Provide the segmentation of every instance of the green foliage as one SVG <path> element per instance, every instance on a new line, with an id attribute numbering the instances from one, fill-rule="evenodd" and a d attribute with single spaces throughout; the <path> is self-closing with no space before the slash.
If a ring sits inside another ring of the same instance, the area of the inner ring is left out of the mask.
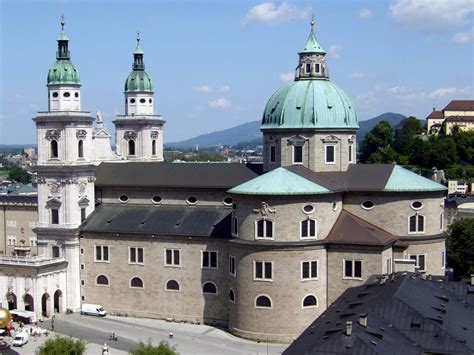
<path id="1" fill-rule="evenodd" d="M 360 161 L 365 163 L 366 162 L 381 162 L 387 156 L 391 156 L 392 152 L 390 151 L 384 151 L 385 149 L 390 147 L 392 140 L 392 129 L 390 125 L 387 121 L 381 121 L 369 132 L 365 136 L 362 141 L 360 147 Z M 377 155 L 372 158 L 370 157 L 377 152 Z"/>
<path id="2" fill-rule="evenodd" d="M 449 235 L 447 239 L 447 244 L 448 266 L 453 268 L 455 277 L 459 279 L 470 277 L 471 274 L 474 274 L 474 219 L 467 218 L 458 221 L 451 225 Z"/>
<path id="3" fill-rule="evenodd" d="M 31 179 L 29 174 L 23 169 L 17 165 L 13 165 L 9 168 L 8 173 L 8 179 L 14 181 L 26 184 L 30 182 Z"/>
<path id="4" fill-rule="evenodd" d="M 72 338 L 69 338 L 57 336 L 53 338 L 50 338 L 40 347 L 36 350 L 36 354 L 41 355 L 61 355 L 65 354 L 72 355 L 81 355 L 85 354 L 86 348 L 86 343 L 82 340 L 76 340 Z"/>
<path id="5" fill-rule="evenodd" d="M 219 153 L 215 152 L 202 152 L 198 153 L 192 154 L 187 154 L 181 153 L 174 156 L 174 159 L 189 162 L 212 162 L 227 161 L 226 157 Z"/>
<path id="6" fill-rule="evenodd" d="M 128 351 L 130 355 L 177 355 L 179 354 L 174 346 L 171 346 L 168 342 L 164 340 L 160 341 L 159 346 L 154 346 L 151 339 L 148 339 L 147 344 L 142 341 L 139 342 L 139 348 Z"/>
<path id="7" fill-rule="evenodd" d="M 401 127 L 396 129 L 394 133 L 394 137 L 393 146 L 398 153 L 402 155 L 410 156 L 414 147 L 415 140 L 416 136 L 422 132 L 422 125 L 420 121 L 414 116 L 410 116 L 401 122 Z"/>

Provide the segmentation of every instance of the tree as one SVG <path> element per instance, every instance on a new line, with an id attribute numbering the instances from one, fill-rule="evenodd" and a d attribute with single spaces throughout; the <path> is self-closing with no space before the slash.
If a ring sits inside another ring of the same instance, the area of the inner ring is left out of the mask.
<path id="1" fill-rule="evenodd" d="M 31 179 L 29 174 L 23 169 L 17 165 L 12 165 L 14 166 L 11 166 L 8 172 L 8 179 L 14 181 L 26 184 L 29 183 Z"/>
<path id="2" fill-rule="evenodd" d="M 160 341 L 159 346 L 154 346 L 151 339 L 149 339 L 146 344 L 142 341 L 139 342 L 139 348 L 128 351 L 130 355 L 177 355 L 179 354 L 174 346 L 171 346 L 168 342 L 164 340 Z"/>
<path id="3" fill-rule="evenodd" d="M 456 279 L 460 279 L 468 277 L 472 274 L 474 274 L 474 219 L 467 218 L 458 221 L 451 225 L 448 238 L 447 239 L 447 258 L 448 266 L 454 268 L 454 275 Z"/>
<path id="4" fill-rule="evenodd" d="M 392 137 L 393 133 L 390 124 L 386 121 L 381 121 L 370 131 L 366 134 L 361 143 L 360 150 L 360 161 L 365 163 L 370 161 L 371 155 L 382 149 L 382 150 L 390 146 L 392 142 Z M 371 160 L 376 160 L 379 158 L 374 158 Z"/>
<path id="5" fill-rule="evenodd" d="M 414 116 L 411 116 L 401 121 L 401 128 L 397 128 L 395 131 L 394 136 L 393 146 L 396 152 L 402 155 L 410 156 L 412 152 L 414 146 L 414 142 L 417 135 L 421 133 L 423 129 L 421 122 Z"/>
<path id="6" fill-rule="evenodd" d="M 86 343 L 82 340 L 78 340 L 71 338 L 57 336 L 53 338 L 49 338 L 42 346 L 37 349 L 36 353 L 39 355 L 60 355 L 64 354 L 73 355 L 81 355 L 85 354 L 86 348 Z"/>

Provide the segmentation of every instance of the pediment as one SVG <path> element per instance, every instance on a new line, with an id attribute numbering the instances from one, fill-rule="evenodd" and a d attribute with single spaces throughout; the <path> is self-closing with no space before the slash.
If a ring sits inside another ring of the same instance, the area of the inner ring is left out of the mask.
<path id="1" fill-rule="evenodd" d="M 46 206 L 47 208 L 51 208 L 55 209 L 60 207 L 62 203 L 61 202 L 61 201 L 56 198 L 51 198 L 46 202 Z"/>
<path id="2" fill-rule="evenodd" d="M 341 139 L 336 136 L 332 135 L 330 135 L 322 139 L 322 142 L 325 143 L 337 143 L 341 141 Z"/>

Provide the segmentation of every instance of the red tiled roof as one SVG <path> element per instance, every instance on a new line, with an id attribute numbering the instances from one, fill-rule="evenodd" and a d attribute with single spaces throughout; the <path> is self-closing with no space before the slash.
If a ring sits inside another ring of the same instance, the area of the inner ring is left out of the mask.
<path id="1" fill-rule="evenodd" d="M 474 122 L 474 116 L 448 116 L 445 121 L 450 122 Z"/>
<path id="2" fill-rule="evenodd" d="M 453 100 L 445 107 L 443 111 L 474 111 L 474 100 Z"/>
<path id="3" fill-rule="evenodd" d="M 443 119 L 444 117 L 444 115 L 442 111 L 432 111 L 427 117 L 426 119 Z"/>

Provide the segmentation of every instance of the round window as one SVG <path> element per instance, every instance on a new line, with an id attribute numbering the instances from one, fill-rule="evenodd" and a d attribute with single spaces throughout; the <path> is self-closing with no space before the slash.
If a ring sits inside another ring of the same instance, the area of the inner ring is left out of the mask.
<path id="1" fill-rule="evenodd" d="M 141 100 L 140 98 L 140 103 L 146 103 L 146 99 L 142 98 Z"/>
<path id="2" fill-rule="evenodd" d="M 414 201 L 411 205 L 411 206 L 414 210 L 418 210 L 422 208 L 423 206 L 422 202 L 418 201 Z"/>
<path id="3" fill-rule="evenodd" d="M 369 200 L 366 200 L 361 203 L 361 207 L 366 210 L 369 210 L 375 207 L 375 205 L 373 201 Z"/>
<path id="4" fill-rule="evenodd" d="M 189 205 L 192 205 L 197 204 L 198 200 L 195 196 L 189 196 L 186 201 Z"/>
<path id="5" fill-rule="evenodd" d="M 233 199 L 230 197 L 225 197 L 223 201 L 223 204 L 227 206 L 229 206 L 233 205 Z"/>
<path id="6" fill-rule="evenodd" d="M 160 196 L 156 195 L 154 197 L 153 195 L 152 201 L 153 203 L 158 204 L 162 202 L 162 198 Z"/>
<path id="7" fill-rule="evenodd" d="M 313 205 L 309 204 L 303 206 L 303 212 L 307 214 L 309 214 L 313 213 L 315 209 Z"/>
<path id="8" fill-rule="evenodd" d="M 76 92 L 74 95 L 77 99 L 79 97 L 79 93 Z"/>
<path id="9" fill-rule="evenodd" d="M 136 101 L 136 100 L 132 98 L 131 100 L 130 98 L 130 103 L 135 103 Z"/>
<path id="10" fill-rule="evenodd" d="M 53 92 L 52 96 L 54 97 L 52 98 L 56 98 L 60 95 L 56 92 Z"/>
<path id="11" fill-rule="evenodd" d="M 334 211 L 338 210 L 337 209 L 337 203 L 335 200 L 332 205 L 333 212 Z"/>
<path id="12" fill-rule="evenodd" d="M 127 202 L 129 199 L 127 195 L 120 195 L 119 197 L 119 201 L 123 203 Z"/>
<path id="13" fill-rule="evenodd" d="M 70 97 L 70 93 L 68 92 L 64 92 L 63 96 L 66 97 Z"/>

